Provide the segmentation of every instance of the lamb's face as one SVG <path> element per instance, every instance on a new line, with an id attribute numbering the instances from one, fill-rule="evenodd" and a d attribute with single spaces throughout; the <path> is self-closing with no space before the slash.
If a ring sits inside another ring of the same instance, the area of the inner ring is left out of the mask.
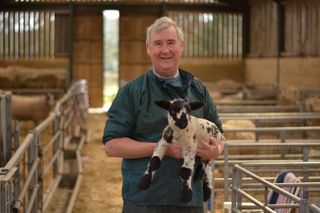
<path id="1" fill-rule="evenodd" d="M 189 104 L 183 100 L 177 99 L 179 100 L 176 100 L 171 103 L 168 111 L 169 115 L 169 122 L 175 123 L 174 124 L 174 125 L 181 129 L 182 129 L 186 128 L 190 119 L 190 116 L 191 108 Z"/>
<path id="2" fill-rule="evenodd" d="M 155 101 L 155 104 L 162 108 L 167 110 L 168 112 L 168 120 L 169 124 L 173 124 L 179 128 L 182 129 L 186 128 L 190 120 L 190 112 L 197 109 L 201 108 L 204 104 L 200 102 L 188 102 L 182 99 L 176 99 L 172 101 L 165 100 Z"/>

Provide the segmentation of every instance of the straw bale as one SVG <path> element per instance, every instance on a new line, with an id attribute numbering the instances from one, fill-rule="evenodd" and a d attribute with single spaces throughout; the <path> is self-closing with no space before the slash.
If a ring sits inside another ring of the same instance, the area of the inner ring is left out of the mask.
<path id="1" fill-rule="evenodd" d="M 67 70 L 63 68 L 32 68 L 17 66 L 11 66 L 0 69 L 0 82 L 1 88 L 64 88 L 66 83 L 66 76 Z"/>

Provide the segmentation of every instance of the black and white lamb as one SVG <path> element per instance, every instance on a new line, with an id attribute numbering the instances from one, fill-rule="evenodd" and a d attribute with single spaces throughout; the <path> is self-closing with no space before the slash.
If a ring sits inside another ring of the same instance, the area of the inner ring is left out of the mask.
<path id="1" fill-rule="evenodd" d="M 174 143 L 181 144 L 183 151 L 183 163 L 180 172 L 180 177 L 182 181 L 182 191 L 181 200 L 184 202 L 189 202 L 192 198 L 192 191 L 191 184 L 194 173 L 194 168 L 197 146 L 199 146 L 198 141 L 203 140 L 209 142 L 210 144 L 209 137 L 214 137 L 218 143 L 222 143 L 223 137 L 217 126 L 212 122 L 205 119 L 195 117 L 190 115 L 191 111 L 202 107 L 204 103 L 198 102 L 187 102 L 181 99 L 177 99 L 172 101 L 156 101 L 155 104 L 162 108 L 166 109 L 168 112 L 168 125 L 163 131 L 161 140 L 160 140 L 155 148 L 152 156 L 144 175 L 140 181 L 139 186 L 141 190 L 147 189 L 150 185 L 156 172 L 159 168 L 163 157 L 169 144 Z M 203 175 L 203 198 L 205 202 L 210 198 L 212 187 L 212 172 L 209 160 L 202 160 L 201 172 Z"/>

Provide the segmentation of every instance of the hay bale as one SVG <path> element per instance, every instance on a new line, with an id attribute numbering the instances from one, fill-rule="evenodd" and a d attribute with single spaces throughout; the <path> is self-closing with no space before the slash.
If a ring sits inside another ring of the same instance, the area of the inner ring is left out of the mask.
<path id="1" fill-rule="evenodd" d="M 66 84 L 66 80 L 67 70 L 63 68 L 32 68 L 17 66 L 10 66 L 5 68 L 0 69 L 0 80 L 1 88 L 64 88 Z"/>

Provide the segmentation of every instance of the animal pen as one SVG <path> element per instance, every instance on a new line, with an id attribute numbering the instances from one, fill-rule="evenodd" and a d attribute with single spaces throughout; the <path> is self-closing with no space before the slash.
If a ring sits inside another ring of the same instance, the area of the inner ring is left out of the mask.
<path id="1" fill-rule="evenodd" d="M 299 212 L 303 212 L 307 213 L 314 212 L 320 212 L 320 208 L 315 204 L 318 202 L 320 190 L 319 178 L 319 162 L 288 162 L 284 163 L 279 163 L 275 164 L 271 163 L 243 163 L 239 165 L 235 165 L 233 169 L 232 188 L 232 203 L 229 207 L 230 212 L 241 212 L 245 211 L 254 212 L 290 212 L 299 209 Z M 280 175 L 285 171 L 291 171 L 302 176 L 302 178 L 297 178 L 290 181 L 276 181 L 272 183 L 267 181 L 263 178 L 267 172 Z M 272 202 L 268 204 L 275 192 L 278 196 L 278 200 L 281 195 L 283 200 L 284 201 L 276 203 Z M 250 201 L 252 205 L 248 205 L 248 202 L 244 203 L 243 200 Z M 260 199 L 257 199 L 257 193 L 261 194 Z"/>
<path id="2" fill-rule="evenodd" d="M 87 112 L 89 107 L 98 108 L 103 107 L 103 96 L 105 51 L 115 52 L 104 45 L 103 10 L 119 10 L 119 49 L 116 55 L 119 60 L 119 87 L 146 71 L 151 65 L 145 49 L 145 29 L 156 19 L 162 16 L 169 16 L 181 26 L 185 35 L 185 47 L 180 66 L 205 83 L 216 106 L 228 140 L 223 153 L 212 165 L 214 190 L 209 203 L 204 203 L 206 212 L 269 212 L 282 211 L 319 212 L 320 152 L 320 0 L 139 0 L 135 1 L 127 0 L 2 0 L 0 4 L 0 126 L 0 212 L 58 212 L 50 208 L 57 197 L 62 199 L 60 212 L 71 212 L 75 209 L 80 213 L 92 211 L 92 206 L 111 201 L 101 193 L 97 203 L 87 191 L 86 197 L 78 202 L 90 206 L 90 211 L 79 205 L 75 208 L 82 181 L 95 174 L 87 172 L 82 164 L 86 158 L 103 155 L 96 164 L 102 164 L 97 170 L 106 170 L 101 160 L 106 158 L 101 150 L 82 156 L 85 151 L 81 149 L 89 139 L 88 134 L 94 129 L 99 127 L 97 143 L 88 143 L 96 147 L 101 144 L 101 129 L 99 125 L 86 126 L 85 122 L 91 114 Z M 16 95 L 53 94 L 56 103 L 48 116 L 41 123 L 35 124 L 29 132 L 13 118 L 12 96 Z M 276 177 L 284 170 L 293 172 L 299 178 L 299 183 L 276 183 Z M 107 189 L 104 178 L 96 178 L 101 181 L 98 185 L 90 179 L 89 187 L 96 193 L 103 190 L 120 190 L 121 179 L 116 177 L 118 188 Z M 282 199 L 293 201 L 284 204 L 270 203 L 268 197 L 270 191 L 276 191 Z M 301 189 L 306 196 L 300 197 L 286 190 L 291 187 Z M 105 210 L 107 213 L 122 212 L 120 206 Z M 106 122 L 103 113 L 99 122 Z M 109 171 L 108 177 L 114 175 Z"/>
<path id="3" fill-rule="evenodd" d="M 75 198 L 81 182 L 82 169 L 80 158 L 80 151 L 87 138 L 87 130 L 85 127 L 85 123 L 88 107 L 87 84 L 85 80 L 75 82 L 68 90 L 58 101 L 54 109 L 47 118 L 33 129 L 20 143 L 19 138 L 19 126 L 13 127 L 11 121 L 11 115 L 10 111 L 11 105 L 11 93 L 5 92 L 1 94 L 1 111 L 6 113 L 1 113 L 1 159 L 0 178 L 1 190 L 0 200 L 1 212 L 45 212 L 57 188 L 66 188 L 68 194 L 65 206 L 64 212 L 71 212 Z"/>

